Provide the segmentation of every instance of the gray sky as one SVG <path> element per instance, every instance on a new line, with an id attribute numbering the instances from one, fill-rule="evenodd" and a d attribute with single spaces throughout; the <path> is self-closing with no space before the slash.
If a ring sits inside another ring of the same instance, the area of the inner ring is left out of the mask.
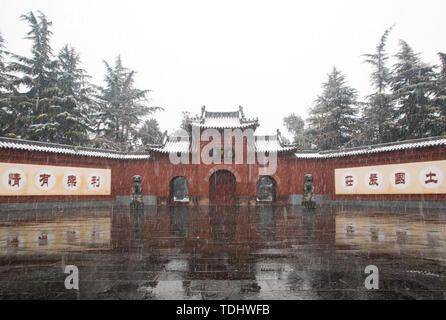
<path id="1" fill-rule="evenodd" d="M 167 109 L 156 114 L 162 130 L 172 131 L 179 127 L 182 110 L 188 110 L 193 115 L 198 114 L 202 105 L 206 105 L 208 110 L 230 111 L 244 105 L 245 114 L 250 117 L 258 116 L 261 124 L 257 132 L 261 134 L 274 133 L 277 127 L 284 131 L 282 118 L 293 112 L 305 117 L 333 65 L 346 74 L 348 84 L 359 90 L 362 96 L 370 93 L 369 80 L 370 69 L 363 62 L 361 54 L 373 52 L 384 30 L 395 23 L 396 25 L 389 38 L 388 53 L 396 53 L 399 38 L 406 40 L 425 62 L 438 64 L 437 51 L 446 52 L 445 20 L 446 0 L 327 1 L 231 1 L 194 0 L 182 1 L 124 1 L 78 0 L 74 1 L 28 0 L 0 0 L 0 30 L 6 39 L 8 49 L 16 53 L 29 55 L 30 41 L 23 39 L 28 29 L 27 24 L 18 18 L 31 10 L 42 10 L 53 23 L 52 43 L 55 53 L 66 43 L 70 43 L 80 52 L 84 67 L 93 78 L 93 82 L 100 84 L 104 74 L 103 58 L 111 63 L 119 53 L 122 57 L 124 65 L 137 71 L 136 84 L 139 88 L 154 90 L 150 95 L 153 104 Z"/>

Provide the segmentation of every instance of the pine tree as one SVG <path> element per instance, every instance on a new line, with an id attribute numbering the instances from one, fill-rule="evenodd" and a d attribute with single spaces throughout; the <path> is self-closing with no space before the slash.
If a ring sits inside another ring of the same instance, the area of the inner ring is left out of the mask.
<path id="1" fill-rule="evenodd" d="M 386 64 L 389 57 L 385 49 L 388 36 L 393 27 L 391 27 L 384 32 L 376 49 L 375 53 L 362 55 L 365 57 L 365 62 L 369 64 L 373 67 L 373 71 L 370 77 L 370 83 L 375 91 L 367 97 L 367 101 L 363 110 L 363 117 L 361 125 L 361 130 L 362 138 L 364 143 L 381 143 L 391 141 L 393 136 L 392 130 L 394 126 L 392 122 L 393 108 L 393 101 L 391 96 L 387 91 L 390 81 L 390 71 Z"/>
<path id="2" fill-rule="evenodd" d="M 88 133 L 92 125 L 89 116 L 89 112 L 88 105 L 92 103 L 89 97 L 93 88 L 88 84 L 86 71 L 80 68 L 80 58 L 75 49 L 66 44 L 60 51 L 58 55 L 58 76 L 57 83 L 60 95 L 58 102 L 61 107 L 61 111 L 57 116 L 57 121 L 60 126 L 54 139 L 60 143 L 76 145 L 86 145 L 89 141 Z"/>
<path id="3" fill-rule="evenodd" d="M 431 116 L 427 120 L 429 128 L 431 129 L 433 136 L 442 135 L 446 134 L 446 54 L 440 52 L 438 53 L 441 63 L 440 71 L 435 74 L 435 87 L 434 94 L 431 101 L 430 112 Z"/>
<path id="4" fill-rule="evenodd" d="M 11 101 L 13 88 L 11 85 L 11 82 L 13 78 L 7 71 L 6 57 L 8 54 L 5 47 L 5 40 L 0 32 L 0 136 L 8 135 L 9 132 L 13 130 L 11 125 L 15 116 L 14 113 L 14 109 L 11 104 L 13 103 Z"/>
<path id="5" fill-rule="evenodd" d="M 306 140 L 304 126 L 305 128 L 305 123 L 303 119 L 298 115 L 296 115 L 293 113 L 288 116 L 283 118 L 283 122 L 288 132 L 290 132 L 293 136 L 293 142 L 294 144 L 298 144 L 301 148 L 305 148 L 309 147 Z"/>
<path id="6" fill-rule="evenodd" d="M 16 130 L 15 134 L 19 137 L 27 139 L 51 142 L 57 142 L 56 137 L 60 127 L 56 117 L 61 111 L 61 107 L 58 102 L 57 96 L 59 92 L 57 85 L 57 61 L 53 57 L 50 41 L 51 33 L 50 28 L 52 24 L 40 10 L 37 18 L 32 11 L 20 18 L 27 22 L 31 29 L 27 34 L 26 39 L 32 40 L 32 57 L 30 58 L 14 54 L 13 57 L 18 61 L 9 63 L 8 70 L 22 74 L 20 75 L 15 82 L 16 87 L 23 86 L 28 90 L 17 97 L 15 107 L 19 116 L 16 120 L 15 126 Z"/>
<path id="7" fill-rule="evenodd" d="M 312 141 L 319 149 L 324 150 L 347 146 L 357 129 L 355 116 L 357 113 L 357 91 L 346 85 L 345 76 L 333 66 L 332 72 L 328 76 L 328 81 L 322 84 L 322 94 L 316 99 L 314 107 L 310 109 L 310 116 L 308 120 L 309 128 L 308 132 Z"/>
<path id="8" fill-rule="evenodd" d="M 433 67 L 422 62 L 421 61 L 418 53 L 414 53 L 411 47 L 405 41 L 400 40 L 400 51 L 394 56 L 398 59 L 396 63 L 393 67 L 391 82 L 392 93 L 396 103 L 396 112 L 393 118 L 396 122 L 396 128 L 398 132 L 397 140 L 404 140 L 416 138 L 420 138 L 433 135 L 432 128 L 430 124 L 432 118 L 437 116 L 432 113 L 430 97 L 435 88 Z"/>
<path id="9" fill-rule="evenodd" d="M 180 127 L 182 130 L 186 131 L 186 132 L 190 130 L 188 123 L 189 123 L 190 113 L 189 111 L 182 111 L 182 121 Z"/>
<path id="10" fill-rule="evenodd" d="M 5 50 L 5 41 L 2 34 L 0 32 L 0 94 L 3 93 L 6 88 L 8 80 L 7 79 L 6 62 L 5 64 L 6 54 L 7 54 Z"/>
<path id="11" fill-rule="evenodd" d="M 152 118 L 153 119 L 146 120 L 143 125 L 139 130 L 138 135 L 141 140 L 143 149 L 146 145 L 151 144 L 160 144 L 162 141 L 163 134 L 160 129 L 158 123 L 156 119 Z"/>
<path id="12" fill-rule="evenodd" d="M 97 96 L 99 106 L 98 121 L 96 125 L 97 136 L 95 141 L 100 141 L 101 146 L 109 147 L 121 150 L 131 150 L 135 148 L 135 141 L 138 135 L 138 131 L 137 127 L 140 122 L 140 118 L 162 108 L 148 106 L 149 102 L 147 96 L 150 90 L 143 90 L 134 88 L 134 79 L 135 71 L 125 68 L 122 63 L 120 56 L 118 56 L 113 68 L 105 60 L 104 63 L 106 68 L 105 83 L 105 87 L 99 87 L 100 94 Z"/>

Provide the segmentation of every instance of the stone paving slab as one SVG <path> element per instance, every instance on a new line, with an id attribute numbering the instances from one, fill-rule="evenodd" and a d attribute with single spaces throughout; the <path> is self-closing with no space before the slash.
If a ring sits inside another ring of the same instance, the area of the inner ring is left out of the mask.
<path id="1" fill-rule="evenodd" d="M 229 207 L 218 210 L 219 217 L 209 208 L 182 208 L 180 220 L 175 207 L 160 207 L 139 217 L 128 210 L 110 209 L 95 209 L 40 211 L 10 214 L 4 212 L 0 218 L 0 299 L 177 299 L 184 300 L 207 299 L 274 299 L 287 300 L 316 299 L 444 299 L 446 292 L 446 216 L 435 210 L 404 209 L 404 216 L 394 208 L 388 211 L 381 208 L 369 210 L 363 208 L 349 207 L 308 210 L 273 206 L 259 211 L 254 208 Z M 63 269 L 68 265 L 76 265 L 79 271 L 79 290 L 66 290 L 64 283 L 66 276 Z M 379 272 L 379 290 L 367 290 L 364 284 L 366 276 L 364 270 L 367 265 L 377 265 Z"/>

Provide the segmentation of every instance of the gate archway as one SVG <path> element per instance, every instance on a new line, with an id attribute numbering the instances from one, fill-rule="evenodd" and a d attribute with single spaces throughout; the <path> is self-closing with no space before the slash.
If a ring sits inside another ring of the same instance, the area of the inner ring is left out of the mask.
<path id="1" fill-rule="evenodd" d="M 211 204 L 234 204 L 236 195 L 236 179 L 234 175 L 230 171 L 226 170 L 218 170 L 211 175 L 209 179 L 209 198 Z"/>
<path id="2" fill-rule="evenodd" d="M 186 178 L 182 176 L 178 176 L 173 178 L 170 182 L 169 190 L 169 198 L 171 202 L 188 202 L 189 200 L 189 185 Z"/>

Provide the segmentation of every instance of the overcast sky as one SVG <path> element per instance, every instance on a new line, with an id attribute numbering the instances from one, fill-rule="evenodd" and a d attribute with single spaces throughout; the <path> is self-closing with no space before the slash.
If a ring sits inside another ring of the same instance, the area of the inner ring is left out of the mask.
<path id="1" fill-rule="evenodd" d="M 261 125 L 257 131 L 261 134 L 275 133 L 276 127 L 284 131 L 282 117 L 294 112 L 305 118 L 324 81 L 334 65 L 346 75 L 348 84 L 359 90 L 362 96 L 370 93 L 369 78 L 370 69 L 363 62 L 361 54 L 373 52 L 384 30 L 395 23 L 396 25 L 389 38 L 388 51 L 393 54 L 397 52 L 399 39 L 406 40 L 425 62 L 438 64 L 437 51 L 446 52 L 446 18 L 446 0 L 327 1 L 210 1 L 168 1 L 54 0 L 0 0 L 0 29 L 7 42 L 7 48 L 15 53 L 29 55 L 30 41 L 23 39 L 29 27 L 19 16 L 32 10 L 42 10 L 53 23 L 52 45 L 56 54 L 64 43 L 70 43 L 80 52 L 83 66 L 93 78 L 94 83 L 101 84 L 104 74 L 103 59 L 112 63 L 119 53 L 125 66 L 137 71 L 136 84 L 138 88 L 154 90 L 150 94 L 152 105 L 165 107 L 165 111 L 156 114 L 162 130 L 174 131 L 181 123 L 181 111 L 189 110 L 192 115 L 198 114 L 203 104 L 211 111 L 232 111 L 242 105 L 247 117 L 258 116 Z"/>

